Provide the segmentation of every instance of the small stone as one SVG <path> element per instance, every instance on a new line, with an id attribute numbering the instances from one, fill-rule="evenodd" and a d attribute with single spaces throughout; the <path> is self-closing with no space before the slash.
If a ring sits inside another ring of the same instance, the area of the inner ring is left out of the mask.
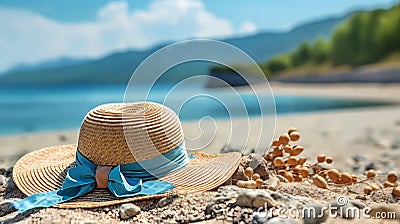
<path id="1" fill-rule="evenodd" d="M 5 186 L 7 182 L 7 178 L 4 176 L 0 174 L 0 187 L 1 187 Z"/>
<path id="2" fill-rule="evenodd" d="M 67 136 L 63 134 L 61 134 L 58 136 L 58 140 L 61 142 L 65 142 L 67 140 Z"/>
<path id="3" fill-rule="evenodd" d="M 239 194 L 236 200 L 236 204 L 239 206 L 248 207 L 254 207 L 258 208 L 266 206 L 271 207 L 275 206 L 276 204 L 275 200 L 267 193 L 265 192 L 260 192 L 252 191 L 248 190 L 250 191 L 245 191 Z"/>
<path id="4" fill-rule="evenodd" d="M 374 162 L 370 162 L 366 164 L 364 168 L 365 171 L 374 170 L 376 169 L 376 166 Z"/>
<path id="5" fill-rule="evenodd" d="M 275 201 L 269 194 L 265 193 L 260 193 L 253 201 L 252 205 L 256 208 L 265 207 L 272 207 L 276 205 L 276 203 Z"/>
<path id="6" fill-rule="evenodd" d="M 141 208 L 131 203 L 129 203 L 121 205 L 120 210 L 120 218 L 123 219 L 128 219 L 135 216 L 139 214 L 141 210 Z"/>
<path id="7" fill-rule="evenodd" d="M 361 200 L 367 200 L 367 197 L 363 195 L 358 195 L 354 198 Z"/>
<path id="8" fill-rule="evenodd" d="M 288 180 L 282 176 L 281 175 L 277 175 L 276 177 L 279 181 L 284 183 L 288 183 Z"/>
<path id="9" fill-rule="evenodd" d="M 392 195 L 396 197 L 400 197 L 400 186 L 395 186 L 397 187 L 394 187 L 392 191 Z"/>
<path id="10" fill-rule="evenodd" d="M 253 201 L 257 196 L 257 192 L 253 191 L 245 191 L 241 193 L 240 193 L 237 198 L 236 200 L 236 204 L 240 206 L 247 207 L 252 207 Z"/>
<path id="11" fill-rule="evenodd" d="M 12 177 L 13 167 L 9 167 L 6 172 L 5 176 L 9 178 Z"/>
<path id="12" fill-rule="evenodd" d="M 213 202 L 216 203 L 222 203 L 231 199 L 232 198 L 226 197 L 219 196 L 221 197 L 216 197 L 210 200 Z"/>
<path id="13" fill-rule="evenodd" d="M 303 218 L 304 220 L 304 224 L 316 224 L 323 223 L 326 219 L 328 216 L 326 210 L 323 206 L 314 204 L 310 204 L 312 205 L 307 205 L 307 206 L 303 208 L 304 214 Z"/>
<path id="14" fill-rule="evenodd" d="M 364 156 L 360 155 L 356 155 L 352 157 L 353 161 L 357 163 L 367 161 L 367 158 Z"/>
<path id="15" fill-rule="evenodd" d="M 12 178 L 8 178 L 7 183 L 6 189 L 3 197 L 5 198 L 3 199 L 16 198 L 21 198 L 25 197 L 25 194 L 20 191 L 16 186 Z"/>
<path id="16" fill-rule="evenodd" d="M 255 212 L 254 211 L 253 216 L 252 224 L 260 224 L 269 223 L 268 220 L 270 217 L 271 219 L 271 215 L 266 212 Z"/>
<path id="17" fill-rule="evenodd" d="M 195 222 L 199 222 L 204 220 L 204 218 L 200 216 L 191 216 L 190 215 L 189 220 L 190 223 Z"/>
<path id="18" fill-rule="evenodd" d="M 232 179 L 233 180 L 237 182 L 239 180 L 247 180 L 247 178 L 244 172 L 245 168 L 241 165 L 240 165 L 235 173 L 233 174 Z"/>
<path id="19" fill-rule="evenodd" d="M 7 170 L 4 168 L 0 168 L 0 175 L 5 175 Z"/>
<path id="20" fill-rule="evenodd" d="M 285 218 L 275 217 L 273 218 L 268 220 L 268 222 L 264 222 L 264 223 L 273 224 L 296 224 L 297 222 L 292 219 L 288 218 Z"/>
<path id="21" fill-rule="evenodd" d="M 269 172 L 267 166 L 267 162 L 260 154 L 256 153 L 252 153 L 250 154 L 242 157 L 240 165 L 238 169 L 232 177 L 233 180 L 247 180 L 247 178 L 245 174 L 244 175 L 245 168 L 250 167 L 254 170 L 254 173 L 258 173 L 262 179 L 267 179 L 269 176 Z"/>
<path id="22" fill-rule="evenodd" d="M 274 191 L 276 191 L 278 188 L 280 184 L 280 180 L 275 176 L 271 176 L 270 178 L 264 181 L 264 185 L 265 185 L 267 189 Z"/>
<path id="23" fill-rule="evenodd" d="M 375 143 L 377 147 L 382 148 L 380 149 L 385 149 L 390 148 L 390 142 L 388 140 L 384 139 L 383 139 L 381 140 L 380 140 Z"/>
<path id="24" fill-rule="evenodd" d="M 396 139 L 396 140 L 392 142 L 391 147 L 393 149 L 399 149 L 400 147 L 400 139 Z"/>
<path id="25" fill-rule="evenodd" d="M 157 204 L 157 205 L 159 208 L 164 207 L 172 203 L 177 196 L 176 195 L 172 195 L 172 196 L 165 197 L 159 200 Z"/>
<path id="26" fill-rule="evenodd" d="M 211 203 L 207 205 L 204 211 L 205 215 L 210 215 L 211 217 L 209 218 L 211 218 L 215 217 L 216 213 L 215 212 L 215 204 Z"/>

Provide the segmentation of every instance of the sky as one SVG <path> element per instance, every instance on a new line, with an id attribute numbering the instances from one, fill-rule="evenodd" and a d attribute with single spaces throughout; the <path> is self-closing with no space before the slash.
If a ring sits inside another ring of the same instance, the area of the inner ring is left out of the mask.
<path id="1" fill-rule="evenodd" d="M 18 64 L 34 64 L 42 61 L 56 59 L 61 57 L 76 58 L 98 58 L 114 52 L 132 49 L 144 49 L 162 42 L 175 41 L 192 38 L 213 38 L 220 39 L 226 37 L 249 35 L 265 31 L 284 31 L 289 30 L 297 25 L 324 18 L 335 16 L 341 16 L 355 10 L 367 10 L 377 8 L 388 8 L 399 0 L 333 0 L 327 1 L 305 0 L 255 0 L 251 1 L 237 0 L 224 1 L 216 0 L 126 0 L 112 1 L 100 0 L 92 1 L 70 0 L 37 0 L 33 1 L 19 0 L 1 0 L 0 6 L 0 73 Z"/>

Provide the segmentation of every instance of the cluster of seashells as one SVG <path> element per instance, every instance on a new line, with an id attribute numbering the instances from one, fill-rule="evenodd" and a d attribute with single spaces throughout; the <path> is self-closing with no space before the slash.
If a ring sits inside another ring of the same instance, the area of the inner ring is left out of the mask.
<path id="1" fill-rule="evenodd" d="M 376 170 L 370 170 L 365 174 L 366 178 L 359 180 L 357 175 L 345 172 L 341 172 L 337 169 L 324 167 L 322 163 L 333 164 L 333 158 L 329 157 L 324 154 L 320 154 L 316 156 L 316 162 L 312 164 L 308 163 L 307 158 L 301 156 L 301 155 L 305 148 L 294 143 L 300 139 L 300 134 L 298 130 L 292 127 L 286 132 L 281 134 L 279 138 L 274 140 L 269 151 L 264 155 L 264 159 L 272 166 L 272 171 L 286 179 L 289 182 L 301 182 L 304 180 L 312 180 L 312 183 L 321 188 L 328 189 L 329 184 L 342 185 L 349 185 L 363 182 L 367 180 L 371 180 L 377 176 Z M 368 195 L 369 194 L 376 190 L 388 187 L 393 187 L 392 194 L 397 197 L 400 197 L 400 185 L 397 184 L 398 178 L 397 173 L 393 171 L 387 174 L 387 180 L 381 186 L 371 183 L 364 187 L 364 194 Z M 247 167 L 244 173 L 248 180 L 239 180 L 236 184 L 238 187 L 254 189 L 262 186 L 263 182 L 259 174 L 255 173 L 251 167 Z"/>

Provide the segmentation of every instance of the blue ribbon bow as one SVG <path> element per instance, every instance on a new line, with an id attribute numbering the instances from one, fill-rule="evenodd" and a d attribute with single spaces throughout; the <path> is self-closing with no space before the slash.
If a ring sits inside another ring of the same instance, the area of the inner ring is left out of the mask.
<path id="1" fill-rule="evenodd" d="M 181 168 L 188 164 L 188 157 L 183 144 L 167 153 L 151 159 L 123 165 L 118 165 L 112 168 L 108 176 L 108 189 L 117 197 L 129 197 L 141 195 L 150 195 L 163 193 L 174 188 L 172 183 L 154 180 L 165 175 Z M 76 157 L 76 166 L 68 170 L 66 177 L 61 189 L 49 192 L 35 194 L 21 200 L 10 202 L 19 212 L 24 212 L 34 208 L 38 208 L 49 207 L 56 204 L 68 201 L 93 191 L 96 187 L 95 173 L 97 166 L 84 156 L 77 150 Z"/>

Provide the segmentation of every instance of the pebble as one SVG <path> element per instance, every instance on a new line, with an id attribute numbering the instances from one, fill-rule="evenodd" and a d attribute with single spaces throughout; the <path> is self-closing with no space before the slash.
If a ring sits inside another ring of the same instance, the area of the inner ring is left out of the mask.
<path id="1" fill-rule="evenodd" d="M 267 163 L 261 155 L 256 153 L 253 153 L 249 155 L 249 159 L 248 166 L 253 168 L 254 172 L 259 174 L 262 179 L 268 179 L 270 175 L 267 167 Z"/>
<path id="2" fill-rule="evenodd" d="M 265 188 L 270 190 L 275 191 L 277 190 L 280 184 L 280 179 L 279 181 L 278 177 L 274 176 L 270 176 L 270 178 L 264 181 L 263 186 L 262 184 L 262 188 Z"/>
<path id="3" fill-rule="evenodd" d="M 189 221 L 190 222 L 197 222 L 204 221 L 204 217 L 200 216 L 190 216 Z"/>
<path id="4" fill-rule="evenodd" d="M 311 201 L 309 198 L 302 196 L 294 196 L 290 194 L 284 194 L 276 192 L 266 189 L 252 189 L 240 188 L 236 186 L 224 186 L 219 188 L 218 192 L 224 192 L 224 194 L 229 194 L 229 192 L 234 192 L 230 194 L 235 195 L 236 192 L 237 197 L 234 198 L 236 203 L 232 203 L 238 206 L 250 208 L 256 208 L 265 207 L 269 208 L 279 206 L 290 208 L 301 208 Z"/>
<path id="5" fill-rule="evenodd" d="M 321 210 L 323 209 L 323 206 L 315 204 L 309 204 L 311 205 L 307 205 L 304 209 L 304 211 L 311 211 L 307 213 L 304 213 L 303 220 L 304 220 L 304 224 L 316 224 L 323 223 L 326 219 L 328 216 L 326 210 L 325 211 Z M 315 214 L 314 214 L 310 212 L 314 212 L 315 210 Z"/>
<path id="6" fill-rule="evenodd" d="M 400 147 L 400 139 L 397 139 L 393 141 L 391 145 L 391 149 L 399 149 Z"/>
<path id="7" fill-rule="evenodd" d="M 5 176 L 9 178 L 12 177 L 13 167 L 9 167 L 6 172 Z"/>
<path id="8" fill-rule="evenodd" d="M 0 175 L 5 175 L 7 171 L 5 168 L 0 168 Z"/>
<path id="9" fill-rule="evenodd" d="M 374 162 L 370 162 L 366 164 L 364 168 L 364 171 L 373 170 L 377 169 L 375 163 Z"/>
<path id="10" fill-rule="evenodd" d="M 367 200 L 367 197 L 364 195 L 358 195 L 354 198 L 361 200 Z"/>
<path id="11" fill-rule="evenodd" d="M 141 210 L 141 208 L 131 203 L 129 203 L 121 205 L 120 210 L 120 218 L 123 219 L 128 219 L 135 216 L 139 214 Z"/>
<path id="12" fill-rule="evenodd" d="M 376 146 L 382 149 L 386 149 L 390 148 L 390 142 L 388 140 L 384 139 L 380 140 L 375 143 Z"/>
<path id="13" fill-rule="evenodd" d="M 256 153 L 252 153 L 250 154 L 242 157 L 239 168 L 238 169 L 234 174 L 232 177 L 233 180 L 247 180 L 247 178 L 245 174 L 244 175 L 244 170 L 248 167 L 249 167 L 253 168 L 254 172 L 254 173 L 258 173 L 260 175 L 261 179 L 268 179 L 270 175 L 267 167 L 267 163 L 266 161 L 260 154 Z"/>
<path id="14" fill-rule="evenodd" d="M 254 211 L 253 216 L 252 224 L 260 224 L 269 223 L 268 220 L 269 219 L 271 215 L 266 212 L 255 212 Z"/>
<path id="15" fill-rule="evenodd" d="M 177 196 L 176 195 L 172 195 L 172 196 L 165 197 L 159 200 L 159 203 L 158 201 L 157 205 L 159 208 L 164 207 L 172 203 Z"/>
<path id="16" fill-rule="evenodd" d="M 16 186 L 12 179 L 13 178 L 8 178 L 6 188 L 5 187 L 4 199 L 15 198 L 21 198 L 25 197 L 25 194 L 20 191 Z"/>
<path id="17" fill-rule="evenodd" d="M 0 187 L 2 187 L 6 185 L 8 178 L 7 178 L 4 176 L 0 174 Z"/>
<path id="18" fill-rule="evenodd" d="M 288 180 L 282 176 L 281 175 L 277 175 L 276 178 L 278 178 L 279 181 L 283 183 L 288 183 Z"/>
<path id="19" fill-rule="evenodd" d="M 353 161 L 357 163 L 367 161 L 367 158 L 364 156 L 360 155 L 356 155 L 352 157 Z"/>
<path id="20" fill-rule="evenodd" d="M 297 224 L 297 222 L 292 219 L 288 218 L 285 218 L 275 217 L 273 218 L 268 220 L 267 222 L 263 222 L 263 223 L 274 224 Z"/>
<path id="21" fill-rule="evenodd" d="M 248 207 L 252 207 L 253 205 L 253 200 L 259 195 L 255 192 L 246 191 L 244 192 L 239 194 L 236 200 L 236 204 L 239 206 Z"/>
<path id="22" fill-rule="evenodd" d="M 258 196 L 253 200 L 252 205 L 256 208 L 264 207 L 267 206 L 268 208 L 273 207 L 275 207 L 277 204 L 273 198 L 268 194 L 264 193 L 260 193 L 262 194 L 258 194 Z"/>
<path id="23" fill-rule="evenodd" d="M 231 199 L 232 198 L 228 197 L 218 196 L 220 197 L 216 197 L 211 200 L 212 202 L 217 203 L 222 203 Z"/>

